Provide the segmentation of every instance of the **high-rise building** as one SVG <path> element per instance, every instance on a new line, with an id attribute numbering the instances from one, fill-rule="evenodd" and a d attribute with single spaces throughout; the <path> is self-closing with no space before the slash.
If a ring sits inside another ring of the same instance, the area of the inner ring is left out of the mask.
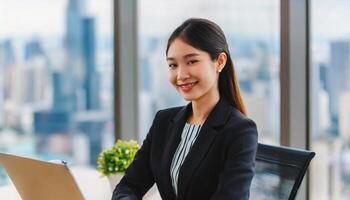
<path id="1" fill-rule="evenodd" d="M 328 66 L 326 64 L 322 63 L 320 64 L 319 65 L 319 77 L 321 86 L 320 87 L 324 89 L 322 90 L 328 90 L 327 82 Z"/>
<path id="2" fill-rule="evenodd" d="M 85 8 L 83 0 L 69 0 L 68 5 L 66 12 L 66 31 L 65 42 L 65 46 L 67 49 L 67 53 L 69 58 L 74 60 L 80 57 L 81 57 L 82 53 L 82 25 L 81 20 L 84 14 L 84 8 Z"/>
<path id="3" fill-rule="evenodd" d="M 5 58 L 5 51 L 2 43 L 0 41 L 0 71 L 4 66 L 5 60 L 4 56 Z"/>
<path id="4" fill-rule="evenodd" d="M 0 127 L 2 127 L 4 123 L 3 115 L 4 111 L 4 96 L 2 88 L 4 87 L 3 82 L 3 69 L 0 68 Z M 1 59 L 0 62 L 1 64 Z"/>
<path id="5" fill-rule="evenodd" d="M 48 97 L 47 91 L 50 89 L 51 83 L 50 85 L 49 73 L 47 69 L 42 62 L 35 62 L 30 64 L 26 67 L 14 67 L 6 70 L 6 76 L 3 77 L 4 90 L 3 91 L 6 99 L 16 104 L 19 108 L 25 104 L 32 104 L 33 106 L 42 104 Z"/>
<path id="6" fill-rule="evenodd" d="M 67 78 L 64 73 L 59 71 L 56 71 L 52 73 L 53 96 L 53 103 L 52 110 L 67 111 L 72 111 L 75 109 L 76 105 L 76 101 L 75 96 L 71 96 L 72 93 L 70 83 L 65 81 Z"/>
<path id="7" fill-rule="evenodd" d="M 95 110 L 100 108 L 100 97 L 99 93 L 100 89 L 100 75 L 96 69 L 96 31 L 94 18 L 85 16 L 85 5 L 83 0 L 69 0 L 66 15 L 66 28 L 65 45 L 67 53 L 67 59 L 66 66 L 61 78 L 65 80 L 56 80 L 56 88 L 64 88 L 59 84 L 71 83 L 66 85 L 67 97 L 75 101 L 74 108 L 75 111 L 90 110 Z M 58 99 L 64 98 L 57 96 L 60 94 L 55 94 L 55 98 Z"/>
<path id="8" fill-rule="evenodd" d="M 346 89 L 350 89 L 350 79 L 348 79 L 350 72 L 350 42 L 346 41 L 332 41 L 331 44 L 330 61 L 328 77 L 328 85 L 330 89 L 328 90 L 330 99 L 329 98 L 329 102 L 331 117 L 332 129 L 334 133 L 338 133 L 339 107 L 339 97 L 342 92 Z"/>
<path id="9" fill-rule="evenodd" d="M 36 40 L 32 40 L 25 44 L 24 53 L 24 57 L 25 61 L 27 61 L 34 57 L 39 56 L 44 54 L 44 52 L 41 45 L 40 41 Z"/>
<path id="10" fill-rule="evenodd" d="M 345 91 L 341 93 L 339 98 L 340 100 L 339 104 L 341 108 L 341 109 L 339 112 L 339 127 L 340 135 L 344 138 L 350 138 L 350 122 L 349 124 L 350 118 L 350 103 L 349 105 L 350 99 L 350 91 Z"/>
<path id="11" fill-rule="evenodd" d="M 100 98 L 99 94 L 100 88 L 100 75 L 96 69 L 96 56 L 95 27 L 95 23 L 94 18 L 90 17 L 86 17 L 82 19 L 83 35 L 82 40 L 83 38 L 83 50 L 82 48 L 83 56 L 83 63 L 85 67 L 85 75 L 84 86 L 86 102 L 86 110 L 95 110 L 100 108 Z"/>
<path id="12" fill-rule="evenodd" d="M 65 37 L 64 44 L 66 51 L 66 60 L 64 69 L 62 72 L 62 79 L 55 84 L 63 84 L 59 87 L 65 88 L 64 89 L 66 96 L 61 98 L 71 98 L 66 101 L 73 101 L 72 107 L 69 111 L 81 110 L 83 109 L 78 106 L 80 102 L 86 101 L 84 95 L 81 95 L 81 89 L 83 86 L 83 78 L 84 70 L 82 60 L 83 53 L 82 51 L 83 47 L 82 45 L 83 41 L 82 38 L 83 34 L 82 21 L 85 11 L 85 1 L 81 0 L 69 0 L 66 12 L 66 33 Z"/>
<path id="13" fill-rule="evenodd" d="M 34 113 L 34 127 L 35 133 L 42 135 L 48 135 L 58 133 L 67 133 L 69 132 L 69 128 L 70 114 L 66 112 L 62 111 L 39 111 Z"/>
<path id="14" fill-rule="evenodd" d="M 90 164 L 96 166 L 97 161 L 100 151 L 101 153 L 102 148 L 102 144 L 103 130 L 104 130 L 106 126 L 108 121 L 107 116 L 105 112 L 97 111 L 80 111 L 82 112 L 75 113 L 73 117 L 72 130 L 73 133 L 77 133 L 81 136 L 85 137 L 88 141 L 89 163 Z"/>
<path id="15" fill-rule="evenodd" d="M 0 68 L 2 67 L 6 67 L 12 65 L 16 62 L 16 59 L 14 50 L 12 40 L 8 39 L 0 43 Z"/>
<path id="16" fill-rule="evenodd" d="M 70 143 L 71 139 L 70 130 L 71 113 L 65 111 L 51 110 L 43 111 L 38 111 L 34 112 L 34 131 L 38 137 L 37 136 L 36 150 L 38 153 L 46 155 L 49 154 L 62 154 L 60 155 L 66 154 L 66 155 L 71 153 L 71 147 Z"/>
<path id="17" fill-rule="evenodd" d="M 321 103 L 317 100 L 321 97 L 319 95 L 321 91 L 320 80 L 320 74 L 319 67 L 321 67 L 317 64 L 313 64 L 311 67 L 312 73 L 313 74 L 311 82 L 312 86 L 312 91 L 311 89 L 312 95 L 311 94 L 312 102 L 314 103 L 311 104 L 312 108 L 311 107 L 312 115 L 312 124 L 311 124 L 313 132 L 313 137 L 318 136 L 321 134 L 320 129 L 320 119 L 319 103 Z"/>

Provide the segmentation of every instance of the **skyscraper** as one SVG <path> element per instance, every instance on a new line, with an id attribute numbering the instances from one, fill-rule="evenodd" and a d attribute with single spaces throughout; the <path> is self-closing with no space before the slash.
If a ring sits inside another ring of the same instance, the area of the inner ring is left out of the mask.
<path id="1" fill-rule="evenodd" d="M 82 48 L 83 56 L 83 63 L 85 67 L 85 73 L 84 86 L 86 102 L 86 109 L 89 110 L 99 109 L 100 107 L 99 91 L 100 87 L 100 76 L 96 69 L 96 57 L 95 26 L 95 22 L 94 18 L 90 17 L 86 17 L 82 19 L 83 35 L 82 39 L 83 49 Z"/>
<path id="2" fill-rule="evenodd" d="M 332 130 L 338 133 L 338 129 L 339 101 L 339 97 L 343 90 L 350 89 L 350 81 L 347 77 L 349 76 L 350 70 L 350 43 L 347 41 L 332 41 L 331 44 L 331 50 L 330 63 L 329 68 L 328 85 L 330 89 L 328 90 L 330 99 L 329 98 L 329 102 L 332 124 Z"/>
<path id="3" fill-rule="evenodd" d="M 56 84 L 62 84 L 67 98 L 67 101 L 73 101 L 73 109 L 69 111 L 78 110 L 82 109 L 78 107 L 79 103 L 85 101 L 84 96 L 79 93 L 81 89 L 83 84 L 83 80 L 84 68 L 82 62 L 82 42 L 83 42 L 82 38 L 83 34 L 82 29 L 82 19 L 84 15 L 85 11 L 85 1 L 81 0 L 69 0 L 66 12 L 66 33 L 65 37 L 64 44 L 66 51 L 66 61 L 64 69 L 62 72 L 62 78 L 61 82 Z"/>
<path id="4" fill-rule="evenodd" d="M 6 39 L 1 45 L 0 43 L 0 59 L 0 68 L 1 66 L 4 67 L 9 66 L 14 64 L 16 59 L 15 57 L 15 53 L 13 47 L 12 41 L 10 39 Z"/>
<path id="5" fill-rule="evenodd" d="M 24 55 L 25 62 L 26 61 L 27 61 L 34 57 L 38 56 L 39 55 L 43 55 L 44 53 L 44 52 L 41 45 L 40 41 L 36 40 L 32 40 L 25 44 Z"/>
<path id="6" fill-rule="evenodd" d="M 100 76 L 96 69 L 96 48 L 95 21 L 93 17 L 87 17 L 85 13 L 85 5 L 83 0 L 70 0 L 69 1 L 66 13 L 66 20 L 67 24 L 66 29 L 65 45 L 67 53 L 67 59 L 65 71 L 62 78 L 65 82 L 69 82 L 67 90 L 70 90 L 69 97 L 76 102 L 75 110 L 95 110 L 100 108 L 100 100 L 99 96 L 100 86 Z M 65 84 L 62 82 L 54 84 L 60 87 L 59 84 Z"/>
<path id="7" fill-rule="evenodd" d="M 84 7 L 85 9 L 84 1 L 80 0 L 69 0 L 68 5 L 66 12 L 66 31 L 65 42 L 65 46 L 67 49 L 68 57 L 75 60 L 75 59 L 79 58 L 82 54 L 81 49 L 82 51 L 82 39 L 81 41 L 82 33 L 82 25 L 81 20 L 84 14 Z"/>
<path id="8" fill-rule="evenodd" d="M 4 85 L 3 84 L 3 70 L 0 66 L 0 127 L 2 127 L 4 123 L 3 117 L 4 109 L 4 98 L 3 89 Z M 0 58 L 0 64 L 1 62 L 1 56 Z M 0 48 L 0 52 L 1 54 L 1 50 Z M 0 173 L 1 175 L 1 171 Z"/>
<path id="9" fill-rule="evenodd" d="M 53 106 L 52 110 L 63 111 L 72 111 L 76 108 L 75 100 L 74 96 L 69 96 L 72 94 L 71 91 L 71 87 L 68 82 L 65 81 L 67 78 L 63 72 L 59 71 L 54 71 L 56 72 L 52 72 L 52 76 L 53 94 Z"/>

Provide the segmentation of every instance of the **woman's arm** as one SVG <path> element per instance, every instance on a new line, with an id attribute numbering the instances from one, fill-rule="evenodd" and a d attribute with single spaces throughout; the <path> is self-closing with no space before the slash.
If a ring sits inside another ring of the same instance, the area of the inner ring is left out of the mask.
<path id="1" fill-rule="evenodd" d="M 257 131 L 255 123 L 252 120 L 246 119 L 243 121 L 230 127 L 226 131 L 234 132 L 234 134 L 228 134 L 231 136 L 229 141 L 225 164 L 223 170 L 220 174 L 218 187 L 217 187 L 216 191 L 211 198 L 213 200 L 229 200 L 233 199 L 238 200 L 249 200 L 249 192 L 252 179 L 254 175 L 254 166 L 256 153 L 258 144 L 257 143 Z"/>
<path id="2" fill-rule="evenodd" d="M 154 128 L 159 110 L 154 119 L 151 127 L 141 147 L 135 156 L 135 158 L 126 171 L 124 176 L 116 187 L 113 193 L 112 200 L 137 200 L 141 199 L 146 192 L 151 188 L 154 183 L 154 178 L 150 166 L 150 160 L 149 162 L 151 144 Z"/>

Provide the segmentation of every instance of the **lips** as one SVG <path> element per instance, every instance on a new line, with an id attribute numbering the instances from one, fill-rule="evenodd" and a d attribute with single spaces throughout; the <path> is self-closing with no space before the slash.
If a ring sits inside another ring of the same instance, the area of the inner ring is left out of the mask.
<path id="1" fill-rule="evenodd" d="M 192 82 L 190 83 L 178 84 L 178 85 L 181 89 L 182 90 L 185 92 L 189 92 L 197 83 L 198 82 Z"/>

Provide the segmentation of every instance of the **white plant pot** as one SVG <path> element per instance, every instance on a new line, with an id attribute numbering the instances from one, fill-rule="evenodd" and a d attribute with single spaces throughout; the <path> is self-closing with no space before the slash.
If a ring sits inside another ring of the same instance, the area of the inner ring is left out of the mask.
<path id="1" fill-rule="evenodd" d="M 124 175 L 120 173 L 116 173 L 116 174 L 109 176 L 108 177 L 111 189 L 112 193 L 113 192 L 117 184 L 119 183 L 123 176 Z"/>
<path id="2" fill-rule="evenodd" d="M 161 200 L 161 198 L 157 188 L 156 184 L 144 195 L 143 200 Z M 119 183 L 123 176 L 123 174 L 118 173 L 110 176 L 108 176 L 108 177 L 111 189 L 112 193 L 113 192 L 117 184 Z"/>

